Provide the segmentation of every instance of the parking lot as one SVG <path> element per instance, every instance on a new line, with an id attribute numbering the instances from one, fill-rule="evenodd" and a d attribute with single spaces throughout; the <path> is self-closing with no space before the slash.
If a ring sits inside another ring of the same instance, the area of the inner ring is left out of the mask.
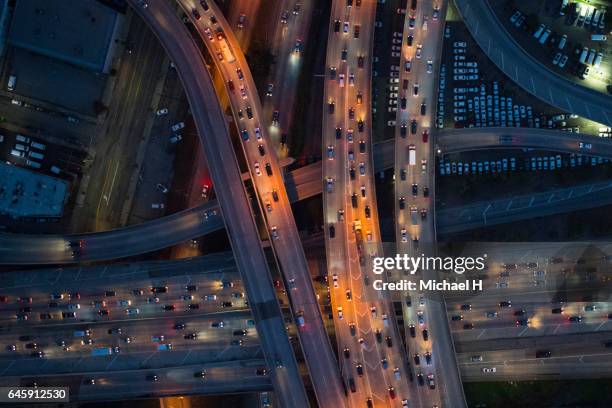
<path id="1" fill-rule="evenodd" d="M 510 33 L 530 55 L 558 74 L 585 86 L 605 92 L 608 85 L 612 84 L 611 69 L 611 58 L 612 50 L 608 42 L 605 7 L 588 2 L 574 2 L 558 0 L 550 0 L 539 2 L 524 2 L 513 7 L 505 0 L 493 0 L 492 3 L 502 23 Z M 612 87 L 608 92 L 612 93 Z"/>
<path id="2" fill-rule="evenodd" d="M 395 122 L 399 90 L 400 49 L 401 49 L 404 14 L 398 14 L 396 11 L 402 2 L 398 0 L 390 0 L 383 3 L 378 2 L 375 26 L 374 47 L 374 54 L 372 67 L 372 117 L 373 143 L 388 139 L 393 138 L 395 133 Z"/>

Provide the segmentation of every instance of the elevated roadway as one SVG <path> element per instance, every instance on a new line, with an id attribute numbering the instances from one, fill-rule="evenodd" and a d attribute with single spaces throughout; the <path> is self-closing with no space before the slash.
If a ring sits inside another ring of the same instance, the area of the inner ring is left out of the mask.
<path id="1" fill-rule="evenodd" d="M 515 83 L 525 90 L 541 100 L 566 112 L 574 113 L 602 124 L 612 127 L 612 99 L 609 95 L 590 89 L 557 74 L 546 67 L 532 57 L 518 44 L 500 21 L 487 0 L 454 0 L 457 7 L 469 31 L 485 54 Z"/>
<path id="2" fill-rule="evenodd" d="M 322 406 L 343 405 L 344 392 L 337 375 L 337 362 L 325 329 L 304 253 L 284 184 L 281 167 L 267 128 L 263 119 L 261 102 L 249 67 L 231 27 L 215 3 L 209 2 L 209 10 L 204 10 L 199 3 L 195 6 L 199 14 L 193 13 L 194 7 L 192 0 L 177 0 L 191 20 L 208 50 L 225 83 L 235 121 L 240 137 L 240 142 L 268 231 L 272 248 L 288 290 L 291 309 L 294 316 L 301 315 L 307 324 L 302 327 L 298 334 L 318 402 Z M 216 17 L 216 23 L 209 18 Z"/>
<path id="3" fill-rule="evenodd" d="M 68 375 L 35 375 L 27 377 L 0 377 L 0 386 L 29 386 L 34 381 L 39 387 L 50 386 L 70 386 L 70 401 L 103 401 L 140 398 L 154 398 L 177 395 L 194 395 L 229 394 L 247 392 L 270 391 L 272 387 L 269 377 L 256 375 L 257 368 L 265 367 L 265 361 L 261 359 L 247 359 L 249 360 L 210 364 L 189 365 L 178 367 L 170 367 L 155 369 L 140 368 L 136 370 L 114 371 L 101 371 L 81 373 L 75 373 Z M 204 370 L 207 375 L 203 378 L 194 375 Z M 87 384 L 88 380 L 95 380 L 95 385 Z M 157 381 L 150 380 L 153 375 L 157 376 Z"/>
<path id="4" fill-rule="evenodd" d="M 400 67 L 400 84 L 407 80 L 409 86 L 399 94 L 395 139 L 395 204 L 397 253 L 415 257 L 424 254 L 432 257 L 436 241 L 435 186 L 435 165 L 433 144 L 438 138 L 434 125 L 434 108 L 437 92 L 437 75 L 442 48 L 446 2 L 422 0 L 417 3 L 416 10 L 406 12 Z M 402 300 L 406 342 L 413 357 L 415 377 L 421 377 L 427 383 L 433 380 L 435 387 L 418 387 L 412 402 L 420 407 L 441 406 L 461 407 L 466 405 L 456 360 L 452 337 L 446 316 L 443 297 L 436 293 L 413 292 L 403 294 L 412 298 L 412 307 Z M 439 19 L 433 20 L 434 5 L 440 6 Z M 421 280 L 437 279 L 430 271 L 429 275 L 422 273 Z M 431 364 L 425 362 L 427 353 L 431 354 Z M 408 36 L 412 37 L 412 44 L 408 44 Z M 410 64 L 410 69 L 406 69 L 406 64 Z"/>
<path id="5" fill-rule="evenodd" d="M 599 207 L 612 203 L 612 182 L 604 181 L 563 188 L 491 200 L 485 200 L 456 207 L 446 208 L 437 211 L 437 227 L 438 233 L 446 234 L 460 232 L 483 227 L 564 213 L 584 209 Z"/>
<path id="6" fill-rule="evenodd" d="M 225 226 L 216 202 L 209 203 L 149 222 L 125 228 L 103 232 L 68 235 L 35 235 L 0 233 L 0 264 L 36 264 L 71 263 L 115 259 L 155 251 L 217 230 Z M 528 148 L 612 158 L 612 140 L 574 133 L 530 128 L 482 128 L 478 129 L 459 129 L 438 132 L 436 145 L 442 154 L 468 150 L 481 150 L 501 148 Z M 321 193 L 323 176 L 320 162 L 285 173 L 285 183 L 289 200 L 294 201 L 308 198 Z M 375 171 L 380 171 L 393 166 L 395 149 L 393 139 L 375 144 L 373 148 Z M 85 240 L 85 247 L 78 259 L 73 258 L 68 243 L 74 240 Z M 477 228 L 481 223 L 467 224 L 465 228 Z M 524 214 L 526 218 L 531 216 L 531 209 L 527 209 Z M 495 222 L 493 212 L 486 223 Z M 603 193 L 596 201 L 604 204 Z M 469 210 L 477 213 L 479 204 Z M 536 211 L 552 211 L 553 205 L 546 210 L 541 208 Z M 584 200 L 584 205 L 593 201 Z M 463 218 L 452 222 L 463 222 Z M 440 224 L 445 229 L 443 220 Z M 152 241 L 149 236 L 156 236 Z M 448 210 L 443 209 L 441 214 Z"/>
<path id="7" fill-rule="evenodd" d="M 146 3 L 130 0 L 132 6 L 150 26 L 175 64 L 187 96 L 202 145 L 207 156 L 209 168 L 215 184 L 225 186 L 217 191 L 217 197 L 223 212 L 223 216 L 237 264 L 249 296 L 250 304 L 274 389 L 283 405 L 300 407 L 308 406 L 308 401 L 295 358 L 285 330 L 283 316 L 277 300 L 267 263 L 234 152 L 226 122 L 200 51 L 171 6 L 162 0 L 150 0 Z"/>

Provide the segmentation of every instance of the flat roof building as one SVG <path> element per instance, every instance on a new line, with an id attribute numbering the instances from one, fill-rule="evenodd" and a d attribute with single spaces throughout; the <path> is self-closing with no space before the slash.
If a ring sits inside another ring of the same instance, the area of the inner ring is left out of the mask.
<path id="1" fill-rule="evenodd" d="M 0 213 L 14 218 L 35 217 L 62 217 L 64 204 L 67 199 L 68 185 L 67 181 L 38 173 L 0 161 Z"/>
<path id="2" fill-rule="evenodd" d="M 93 0 L 28 0 L 16 2 L 10 28 L 8 41 L 11 45 L 66 62 L 73 65 L 98 72 L 107 72 L 110 62 L 108 56 L 118 23 L 118 12 Z"/>

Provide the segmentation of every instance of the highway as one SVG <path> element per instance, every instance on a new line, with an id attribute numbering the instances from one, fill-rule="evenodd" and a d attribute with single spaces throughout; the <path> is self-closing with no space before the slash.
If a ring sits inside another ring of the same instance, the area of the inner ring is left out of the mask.
<path id="1" fill-rule="evenodd" d="M 193 12 L 193 2 L 189 0 L 179 0 L 180 4 L 191 20 L 212 57 L 225 83 L 235 121 L 241 139 L 241 143 L 262 212 L 265 216 L 270 242 L 284 279 L 294 316 L 302 315 L 305 322 L 298 334 L 318 402 L 323 406 L 339 405 L 344 398 L 342 386 L 337 375 L 337 365 L 328 336 L 325 330 L 309 271 L 289 201 L 285 189 L 281 170 L 276 153 L 263 120 L 261 103 L 249 67 L 231 28 L 220 11 L 214 3 L 209 3 L 209 11 L 204 10 L 200 4 L 196 5 L 197 14 Z M 216 16 L 215 24 L 209 16 Z"/>
<path id="2" fill-rule="evenodd" d="M 373 36 L 376 2 L 371 0 L 348 6 L 344 0 L 335 0 L 332 4 L 327 47 L 325 93 L 323 104 L 323 190 L 327 266 L 331 288 L 331 300 L 336 334 L 344 379 L 350 388 L 349 401 L 351 406 L 360 407 L 370 399 L 374 406 L 397 406 L 408 397 L 407 371 L 400 338 L 389 301 L 376 293 L 369 285 L 369 254 L 382 253 L 375 190 L 371 135 L 371 80 Z"/>
<path id="3" fill-rule="evenodd" d="M 442 234 L 449 234 L 489 226 L 564 213 L 578 210 L 598 207 L 612 204 L 612 182 L 604 181 L 550 190 L 517 196 L 513 196 L 492 200 L 485 200 L 456 207 L 445 208 L 437 211 L 437 233 Z"/>
<path id="4" fill-rule="evenodd" d="M 39 387 L 50 386 L 68 386 L 70 390 L 70 401 L 103 401 L 140 398 L 155 398 L 180 394 L 185 395 L 195 394 L 200 395 L 250 392 L 272 390 L 269 377 L 255 375 L 256 370 L 264 366 L 266 361 L 259 359 L 250 359 L 243 361 L 237 361 L 214 364 L 203 364 L 154 369 L 145 369 L 118 371 L 107 371 L 27 377 L 0 377 L 0 386 L 30 386 L 35 382 Z M 204 378 L 194 376 L 202 371 L 206 372 Z M 152 380 L 153 375 L 157 376 L 157 381 Z M 94 380 L 94 384 L 89 384 L 90 380 Z"/>
<path id="5" fill-rule="evenodd" d="M 468 29 L 484 53 L 515 83 L 528 92 L 547 103 L 564 111 L 574 113 L 580 116 L 608 126 L 612 126 L 612 100 L 609 95 L 587 88 L 560 76 L 537 61 L 519 46 L 498 19 L 487 0 L 454 0 L 456 5 Z"/>
<path id="6" fill-rule="evenodd" d="M 396 241 L 397 253 L 416 257 L 423 253 L 431 255 L 436 241 L 435 216 L 435 165 L 433 144 L 437 138 L 432 120 L 437 92 L 437 73 L 439 69 L 446 2 L 428 1 L 419 1 L 415 10 L 408 10 L 404 24 L 399 81 L 402 90 L 398 96 L 395 138 L 395 191 Z M 437 406 L 461 406 L 466 404 L 443 300 L 437 293 L 426 293 L 414 291 L 403 295 L 411 299 L 411 304 L 402 301 L 402 307 L 407 345 L 417 380 L 417 392 L 412 399 L 414 404 L 422 407 Z M 440 6 L 439 19 L 433 19 L 434 5 Z M 422 274 L 421 279 L 435 279 L 436 275 L 428 276 Z M 431 355 L 431 361 L 427 362 L 426 355 Z"/>
<path id="7" fill-rule="evenodd" d="M 223 220 L 215 202 L 210 202 L 200 207 L 196 207 L 149 222 L 116 230 L 94 233 L 77 234 L 69 236 L 35 235 L 0 233 L 0 263 L 13 264 L 75 263 L 81 261 L 109 260 L 158 250 L 222 228 Z M 441 154 L 469 150 L 479 150 L 499 148 L 529 148 L 612 158 L 612 139 L 559 131 L 530 128 L 480 128 L 476 129 L 460 129 L 438 131 L 435 143 Z M 285 174 L 287 195 L 291 201 L 304 199 L 321 193 L 322 163 L 315 163 Z M 376 172 L 394 166 L 394 140 L 374 144 L 373 151 Z M 78 259 L 74 259 L 67 244 L 71 240 L 85 240 L 86 246 Z M 156 240 L 147 239 L 151 235 L 156 235 Z M 603 204 L 604 196 L 597 199 Z M 552 211 L 552 206 L 545 211 Z"/>
<path id="8" fill-rule="evenodd" d="M 187 96 L 214 183 L 223 187 L 215 190 L 222 212 L 238 268 L 243 278 L 246 291 L 249 295 L 250 305 L 274 388 L 283 406 L 308 406 L 308 401 L 293 352 L 285 331 L 283 316 L 278 303 L 257 229 L 250 210 L 249 201 L 244 187 L 224 116 L 213 88 L 211 79 L 199 50 L 171 6 L 161 0 L 149 0 L 145 9 L 139 3 L 133 0 L 129 2 L 149 24 L 176 66 Z M 217 101 L 213 106 L 207 101 Z"/>
<path id="9" fill-rule="evenodd" d="M 306 48 L 308 40 L 308 34 L 314 7 L 314 2 L 297 2 L 293 0 L 284 0 L 275 2 L 277 6 L 270 14 L 275 17 L 275 23 L 268 30 L 273 32 L 271 42 L 271 52 L 275 57 L 275 63 L 272 67 L 271 83 L 273 84 L 272 95 L 266 96 L 263 102 L 263 116 L 269 130 L 269 135 L 280 157 L 286 157 L 289 152 L 287 146 L 279 144 L 283 133 L 288 133 L 293 119 L 293 111 L 296 100 L 297 88 L 302 68 L 302 53 Z M 277 123 L 272 123 L 272 117 L 276 109 L 278 113 L 278 119 Z M 301 43 L 301 52 L 295 52 L 295 46 L 298 39 Z M 301 6 L 296 14 L 294 7 L 297 3 Z M 286 15 L 286 21 L 282 19 Z M 318 178 L 316 184 L 320 184 Z"/>

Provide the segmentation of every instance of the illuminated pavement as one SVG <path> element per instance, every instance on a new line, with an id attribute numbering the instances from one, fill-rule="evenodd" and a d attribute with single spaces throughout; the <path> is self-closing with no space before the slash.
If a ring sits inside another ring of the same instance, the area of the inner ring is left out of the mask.
<path id="1" fill-rule="evenodd" d="M 257 229 L 253 220 L 248 200 L 229 135 L 226 121 L 213 88 L 210 76 L 206 68 L 200 52 L 171 6 L 160 0 L 149 0 L 147 8 L 141 8 L 140 3 L 131 0 L 135 10 L 147 21 L 175 64 L 185 90 L 214 182 L 225 187 L 216 190 L 217 198 L 221 207 L 238 268 L 244 280 L 245 289 L 249 293 L 250 305 L 274 388 L 280 401 L 287 406 L 307 406 L 307 399 L 292 348 L 288 340 L 283 319 Z M 214 105 L 208 101 L 217 101 Z"/>

